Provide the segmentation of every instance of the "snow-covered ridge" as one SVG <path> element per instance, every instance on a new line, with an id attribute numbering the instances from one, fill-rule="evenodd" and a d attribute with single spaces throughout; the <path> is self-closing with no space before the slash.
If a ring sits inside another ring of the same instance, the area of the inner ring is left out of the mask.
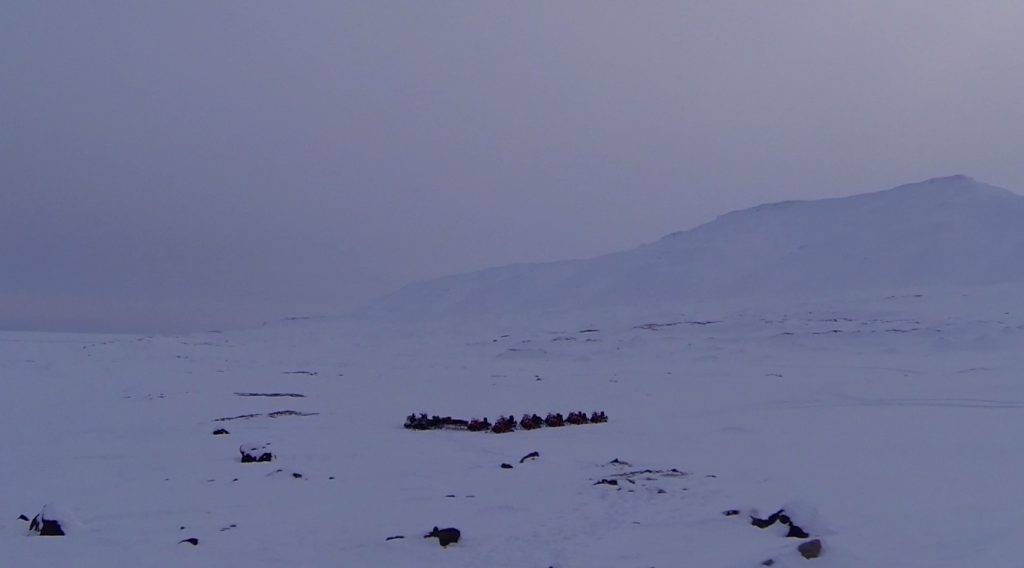
<path id="1" fill-rule="evenodd" d="M 1024 281 L 1024 197 L 959 174 L 848 197 L 767 204 L 722 215 L 714 221 L 627 251 L 581 260 L 508 266 L 412 284 L 373 305 L 362 314 L 400 318 L 446 315 L 500 315 L 645 304 L 676 304 L 698 300 L 731 300 L 763 296 L 822 297 L 849 291 L 985 285 Z"/>

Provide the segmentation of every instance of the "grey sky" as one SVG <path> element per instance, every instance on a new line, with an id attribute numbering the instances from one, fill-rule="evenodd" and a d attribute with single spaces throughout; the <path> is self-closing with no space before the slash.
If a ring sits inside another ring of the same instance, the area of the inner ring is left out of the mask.
<path id="1" fill-rule="evenodd" d="M 1024 3 L 1017 0 L 697 1 L 652 2 L 316 1 L 34 2 L 5 2 L 0 17 L 0 328 L 178 331 L 247 325 L 287 315 L 337 313 L 409 281 L 514 262 L 587 256 L 634 246 L 734 209 L 771 201 L 844 195 L 957 172 L 1016 190 L 1024 189 L 1021 149 L 1024 145 Z"/>

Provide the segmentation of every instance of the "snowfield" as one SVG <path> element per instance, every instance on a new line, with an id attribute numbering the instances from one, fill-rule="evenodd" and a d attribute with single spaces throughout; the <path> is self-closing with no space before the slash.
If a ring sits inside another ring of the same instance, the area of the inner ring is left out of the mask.
<path id="1" fill-rule="evenodd" d="M 395 310 L 412 296 L 382 304 L 390 318 L 314 318 L 278 322 L 253 330 L 165 337 L 0 333 L 3 391 L 0 401 L 0 557 L 2 566 L 132 566 L 589 567 L 761 566 L 904 567 L 1017 566 L 1024 503 L 1017 488 L 1024 471 L 1018 438 L 1024 406 L 1024 302 L 1017 266 L 993 268 L 993 279 L 936 278 L 926 287 L 900 275 L 891 283 L 877 273 L 848 288 L 812 287 L 776 296 L 723 295 L 628 305 L 618 300 L 554 311 L 546 304 L 478 317 L 459 309 L 438 317 L 397 320 Z M 406 415 L 419 412 L 465 418 L 605 410 L 609 422 L 497 434 L 448 430 L 414 431 L 402 428 Z M 760 530 L 749 522 L 782 509 L 824 547 L 820 559 L 805 560 L 781 524 Z M 61 516 L 65 537 L 31 536 L 27 521 L 46 507 Z M 447 298 L 481 297 L 478 276 L 446 280 Z M 445 548 L 424 536 L 435 526 L 460 528 L 462 540 Z M 241 463 L 239 448 L 265 448 L 275 456 L 270 463 Z M 987 228 L 971 224 L 970 241 L 985 242 Z M 723 256 L 717 269 L 731 274 L 736 265 Z M 1000 256 L 1020 252 L 998 244 Z"/>

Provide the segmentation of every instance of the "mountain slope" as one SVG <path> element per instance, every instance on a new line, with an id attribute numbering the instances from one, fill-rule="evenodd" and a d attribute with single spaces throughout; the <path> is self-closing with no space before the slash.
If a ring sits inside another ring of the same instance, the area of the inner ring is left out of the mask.
<path id="1" fill-rule="evenodd" d="M 951 176 L 850 197 L 769 204 L 726 214 L 711 222 L 631 250 L 583 260 L 508 266 L 412 284 L 370 307 L 366 313 L 402 317 L 473 314 L 501 315 L 535 311 L 683 302 L 698 299 L 724 299 L 764 295 L 825 296 L 842 291 L 993 284 L 1024 280 L 1024 198 L 1007 190 L 980 183 L 966 176 Z"/>

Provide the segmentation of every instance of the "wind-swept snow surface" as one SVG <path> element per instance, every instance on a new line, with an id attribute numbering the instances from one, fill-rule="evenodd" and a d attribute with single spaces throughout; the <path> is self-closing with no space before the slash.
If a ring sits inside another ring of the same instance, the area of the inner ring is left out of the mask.
<path id="1" fill-rule="evenodd" d="M 847 199 L 778 205 L 739 212 L 632 252 L 575 263 L 506 269 L 469 277 L 474 282 L 502 280 L 527 306 L 573 293 L 541 284 L 574 285 L 586 299 L 675 288 L 625 275 L 609 281 L 595 279 L 622 265 L 684 277 L 683 266 L 654 263 L 659 254 L 714 268 L 723 286 L 746 272 L 813 288 L 835 282 L 837 289 L 817 300 L 781 295 L 719 297 L 686 306 L 685 298 L 564 312 L 548 318 L 527 310 L 517 319 L 443 319 L 400 324 L 365 320 L 312 319 L 282 322 L 251 331 L 156 337 L 0 333 L 3 393 L 0 404 L 0 559 L 3 566 L 278 566 L 713 567 L 799 566 L 1018 567 L 1019 531 L 1024 515 L 1018 487 L 1024 468 L 1017 440 L 1024 412 L 1024 306 L 1017 265 L 1009 265 L 1024 232 L 1018 196 L 956 177 Z M 411 412 L 463 417 L 606 411 L 609 422 L 497 434 L 450 429 L 414 431 L 401 426 Z M 859 252 L 920 265 L 849 271 L 827 251 Z M 66 536 L 37 536 L 25 521 L 44 510 L 60 516 Z M 752 526 L 781 509 L 809 538 L 787 538 L 787 525 Z M 459 529 L 460 540 L 444 548 L 427 535 L 434 527 Z M 928 242 L 968 265 L 972 272 L 943 268 L 946 257 L 928 257 Z M 820 538 L 822 557 L 805 561 L 796 547 Z M 271 461 L 242 463 L 246 447 L 268 453 Z M 450 280 L 460 299 L 472 288 L 460 277 Z M 939 239 L 926 242 L 914 227 Z"/>

